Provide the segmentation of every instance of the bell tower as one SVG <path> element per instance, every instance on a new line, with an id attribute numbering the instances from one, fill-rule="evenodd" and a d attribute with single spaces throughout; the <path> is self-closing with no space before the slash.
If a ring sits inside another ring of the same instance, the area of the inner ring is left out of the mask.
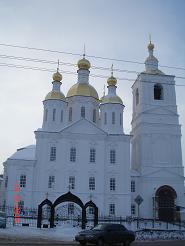
<path id="1" fill-rule="evenodd" d="M 161 169 L 165 169 L 174 173 L 181 175 L 183 175 L 183 173 L 181 143 L 181 127 L 179 124 L 179 116 L 177 113 L 175 86 L 174 76 L 165 74 L 158 69 L 158 60 L 153 56 L 154 46 L 150 40 L 150 44 L 147 46 L 149 55 L 145 62 L 145 71 L 139 74 L 135 82 L 132 87 L 133 101 L 132 128 L 131 134 L 134 136 L 131 141 L 132 147 L 132 153 L 131 168 L 137 170 L 142 175 Z"/>

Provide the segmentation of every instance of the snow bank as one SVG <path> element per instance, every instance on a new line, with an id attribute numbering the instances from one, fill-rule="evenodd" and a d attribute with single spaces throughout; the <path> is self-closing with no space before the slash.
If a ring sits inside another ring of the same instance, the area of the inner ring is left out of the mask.
<path id="1" fill-rule="evenodd" d="M 66 223 L 56 227 L 52 229 L 44 228 L 41 229 L 29 227 L 15 226 L 17 227 L 9 226 L 4 229 L 0 229 L 0 242 L 11 242 L 22 243 L 20 242 L 29 243 L 35 243 L 56 244 L 60 244 L 63 242 L 70 245 L 77 243 L 74 240 L 77 233 L 82 230 L 81 227 L 77 226 L 74 227 L 70 224 Z M 177 240 L 185 240 L 185 231 L 179 231 L 181 230 L 173 231 L 159 230 L 155 230 L 143 229 L 145 230 L 135 231 L 136 237 L 136 241 L 148 241 Z"/>

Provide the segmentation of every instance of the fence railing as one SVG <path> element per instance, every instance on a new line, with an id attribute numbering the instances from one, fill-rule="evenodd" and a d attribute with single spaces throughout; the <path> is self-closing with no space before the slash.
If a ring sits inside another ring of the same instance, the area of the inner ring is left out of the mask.
<path id="1" fill-rule="evenodd" d="M 130 217 L 124 218 L 121 216 L 104 216 L 100 215 L 98 218 L 98 222 L 101 223 L 117 223 L 125 225 L 128 229 L 137 230 L 137 229 L 141 229 L 172 230 L 178 230 L 185 229 L 185 221 L 173 222 L 156 221 L 155 219 L 134 218 Z M 37 209 L 24 208 L 24 209 L 20 214 L 20 221 L 18 222 L 14 222 L 14 207 L 12 206 L 0 206 L 0 211 L 2 211 L 6 212 L 7 218 L 7 225 L 18 226 L 22 226 L 37 227 L 37 223 L 38 211 Z M 81 215 L 77 215 L 69 214 L 67 217 L 66 213 L 64 216 L 55 217 L 55 218 L 54 222 L 55 226 L 59 226 L 65 223 L 69 223 L 73 225 L 74 226 L 81 226 L 81 224 L 82 220 Z M 94 224 L 93 216 L 91 215 L 86 217 L 86 227 L 92 227 Z M 42 223 L 42 227 L 46 227 L 49 228 L 49 223 L 50 225 L 49 219 L 49 215 L 47 216 L 43 215 Z"/>

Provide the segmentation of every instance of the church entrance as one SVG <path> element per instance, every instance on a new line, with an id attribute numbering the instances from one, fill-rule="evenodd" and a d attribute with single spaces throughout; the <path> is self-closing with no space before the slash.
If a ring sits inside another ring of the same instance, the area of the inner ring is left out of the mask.
<path id="1" fill-rule="evenodd" d="M 156 220 L 170 222 L 176 220 L 176 202 L 177 195 L 175 191 L 172 187 L 166 185 L 159 188 L 156 192 L 155 200 L 156 202 L 156 209 L 155 207 L 156 213 Z"/>

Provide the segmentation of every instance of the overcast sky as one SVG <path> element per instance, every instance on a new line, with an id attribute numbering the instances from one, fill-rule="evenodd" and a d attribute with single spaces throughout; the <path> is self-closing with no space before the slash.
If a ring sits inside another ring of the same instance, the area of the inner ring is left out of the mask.
<path id="1" fill-rule="evenodd" d="M 34 131 L 42 127 L 43 107 L 42 102 L 52 87 L 52 75 L 56 69 L 58 58 L 60 62 L 60 71 L 63 76 L 61 91 L 66 95 L 71 86 L 77 82 L 76 64 L 82 57 L 85 43 L 86 51 L 86 57 L 91 63 L 91 70 L 90 84 L 95 87 L 100 98 L 103 94 L 103 87 L 111 73 L 110 69 L 113 62 L 114 70 L 114 76 L 118 78 L 117 93 L 122 99 L 125 106 L 124 115 L 124 132 L 129 134 L 131 130 L 132 104 L 132 92 L 131 87 L 138 74 L 145 70 L 144 62 L 148 56 L 147 46 L 149 42 L 149 34 L 155 47 L 154 55 L 159 61 L 159 69 L 166 74 L 175 75 L 176 85 L 185 85 L 185 79 L 176 77 L 185 77 L 185 0 L 179 0 L 51 0 L 0 0 L 0 86 L 0 150 L 0 173 L 3 172 L 3 162 L 13 154 L 19 148 L 35 143 Z M 176 91 L 179 119 L 180 124 L 182 124 L 182 140 L 183 160 L 185 156 L 185 86 L 176 86 Z M 37 49 L 27 49 L 12 46 L 28 47 Z M 100 70 L 92 67 L 101 67 L 109 69 Z M 126 70 L 130 72 L 119 72 L 115 69 Z M 57 52 L 42 51 L 44 50 L 57 51 Z M 36 68 L 42 69 L 47 71 L 41 71 Z"/>

